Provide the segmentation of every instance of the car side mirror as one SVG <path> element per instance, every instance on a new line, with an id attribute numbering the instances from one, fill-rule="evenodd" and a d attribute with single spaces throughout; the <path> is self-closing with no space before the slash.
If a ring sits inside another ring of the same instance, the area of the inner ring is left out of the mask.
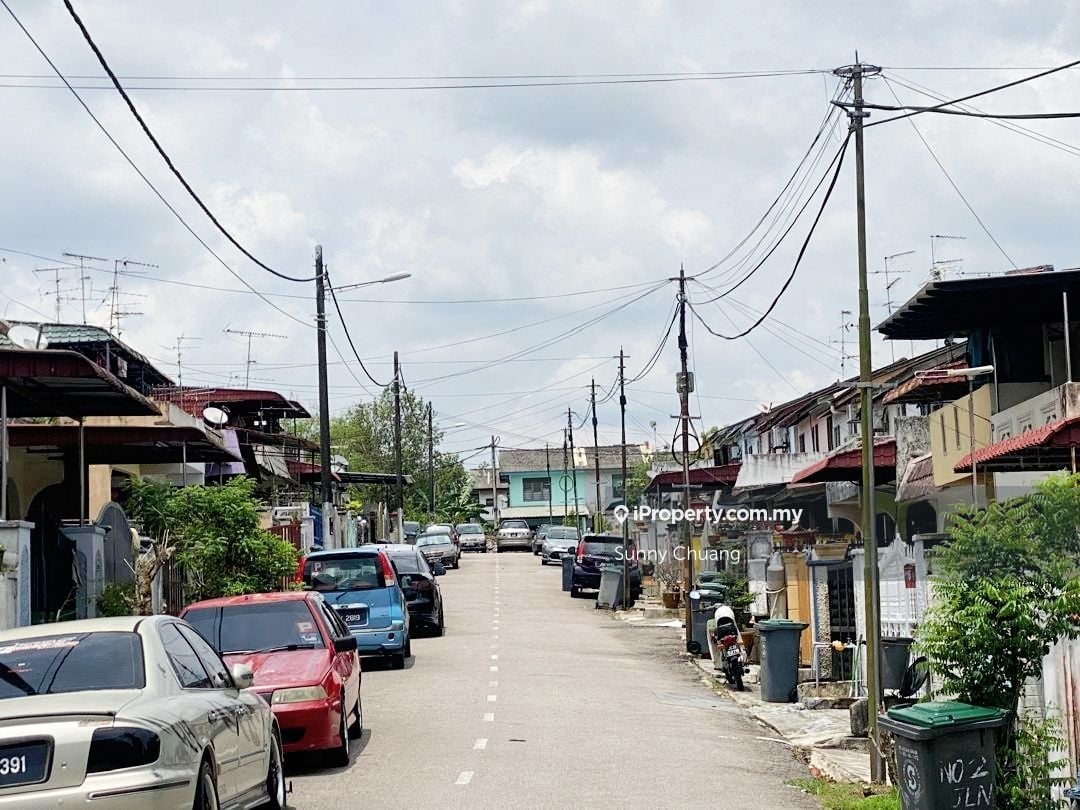
<path id="1" fill-rule="evenodd" d="M 230 669 L 230 674 L 235 685 L 238 690 L 244 690 L 250 688 L 254 683 L 254 675 L 250 665 L 239 663 L 233 665 Z"/>
<path id="2" fill-rule="evenodd" d="M 446 567 L 441 563 L 435 562 L 432 567 L 433 574 L 436 576 L 443 576 L 446 572 Z"/>
<path id="3" fill-rule="evenodd" d="M 343 638 L 335 639 L 333 645 L 335 653 L 344 653 L 356 651 L 358 648 L 358 643 L 355 636 L 350 635 Z"/>

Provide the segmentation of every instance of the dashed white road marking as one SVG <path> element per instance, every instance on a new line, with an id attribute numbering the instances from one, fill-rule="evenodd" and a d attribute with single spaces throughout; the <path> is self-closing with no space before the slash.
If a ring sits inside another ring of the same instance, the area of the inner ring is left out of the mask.
<path id="1" fill-rule="evenodd" d="M 498 681 L 496 680 L 493 680 L 489 681 L 489 687 L 498 687 Z"/>
<path id="2" fill-rule="evenodd" d="M 489 667 L 489 671 L 493 672 L 497 672 L 499 668 L 498 667 L 497 665 L 493 665 Z"/>
<path id="3" fill-rule="evenodd" d="M 488 742 L 487 738 L 478 738 L 473 746 L 474 750 L 485 750 Z"/>
<path id="4" fill-rule="evenodd" d="M 490 702 L 496 702 L 497 700 L 497 695 L 493 694 L 489 694 L 487 697 L 487 701 Z"/>
<path id="5" fill-rule="evenodd" d="M 493 654 L 489 657 L 491 657 L 491 660 L 498 660 L 498 654 Z"/>
<path id="6" fill-rule="evenodd" d="M 483 717 L 483 722 L 493 722 L 495 717 L 494 713 L 485 713 Z"/>
<path id="7" fill-rule="evenodd" d="M 459 775 L 455 783 L 457 785 L 468 785 L 471 781 L 474 771 L 462 771 Z"/>

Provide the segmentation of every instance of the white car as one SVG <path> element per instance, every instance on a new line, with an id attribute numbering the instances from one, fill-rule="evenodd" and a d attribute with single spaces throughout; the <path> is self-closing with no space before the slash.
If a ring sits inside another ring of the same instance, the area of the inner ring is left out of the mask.
<path id="1" fill-rule="evenodd" d="M 106 618 L 32 626 L 0 632 L 0 808 L 97 807 L 108 810 L 247 808 L 262 805 L 278 810 L 286 805 L 280 736 L 269 705 L 251 690 L 252 671 L 242 664 L 229 669 L 214 649 L 187 623 L 170 616 Z"/>
<path id="2" fill-rule="evenodd" d="M 496 544 L 496 550 L 500 552 L 510 548 L 531 549 L 533 533 L 525 520 L 515 519 L 506 519 L 501 521 L 495 536 Z"/>
<path id="3" fill-rule="evenodd" d="M 562 557 L 575 552 L 579 541 L 579 533 L 575 527 L 552 526 L 548 530 L 541 547 L 541 562 L 543 566 L 552 563 L 560 563 Z"/>

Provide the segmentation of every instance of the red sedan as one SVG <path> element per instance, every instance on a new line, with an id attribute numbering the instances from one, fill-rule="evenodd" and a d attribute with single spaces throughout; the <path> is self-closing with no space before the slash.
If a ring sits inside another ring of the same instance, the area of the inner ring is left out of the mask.
<path id="1" fill-rule="evenodd" d="M 266 699 L 278 721 L 286 753 L 328 749 L 335 766 L 349 763 L 349 739 L 361 736 L 363 721 L 360 687 L 361 675 L 356 639 L 318 592 L 284 592 L 248 595 L 208 600 L 189 606 L 181 615 L 221 652 L 228 664 L 248 664 L 254 673 L 254 691 Z"/>

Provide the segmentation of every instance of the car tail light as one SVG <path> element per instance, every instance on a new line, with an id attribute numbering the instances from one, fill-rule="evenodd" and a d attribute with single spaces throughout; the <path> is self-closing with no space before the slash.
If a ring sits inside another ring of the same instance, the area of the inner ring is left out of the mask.
<path id="1" fill-rule="evenodd" d="M 584 540 L 578 543 L 576 554 L 578 564 L 583 563 L 584 559 L 584 555 L 585 545 Z"/>
<path id="2" fill-rule="evenodd" d="M 295 581 L 298 585 L 303 583 L 303 574 L 306 563 L 306 556 L 300 556 L 295 576 Z"/>
<path id="3" fill-rule="evenodd" d="M 385 585 L 389 585 L 397 580 L 396 574 L 388 557 L 385 553 L 379 551 L 378 555 Z"/>
<path id="4" fill-rule="evenodd" d="M 153 732 L 145 729 L 132 727 L 97 728 L 93 734 L 88 756 L 87 773 L 98 773 L 125 768 L 151 764 L 160 757 L 160 738 Z"/>

